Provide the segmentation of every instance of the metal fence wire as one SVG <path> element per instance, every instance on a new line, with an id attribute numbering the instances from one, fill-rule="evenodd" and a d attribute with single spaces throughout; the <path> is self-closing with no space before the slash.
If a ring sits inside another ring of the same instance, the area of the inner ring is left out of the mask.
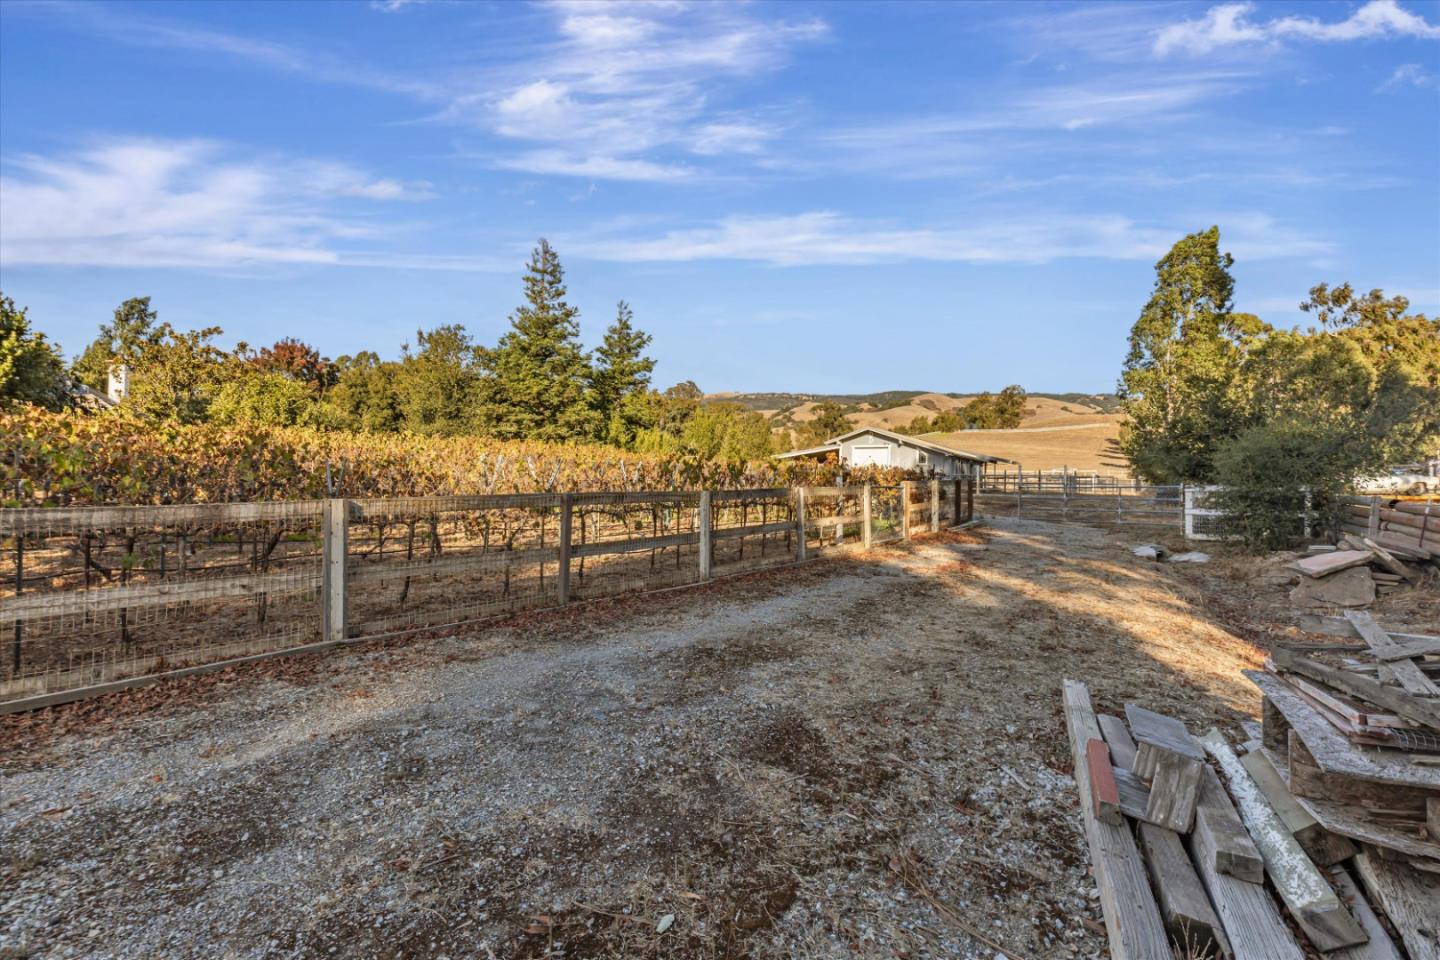
<path id="1" fill-rule="evenodd" d="M 0 603 L 0 638 L 9 641 L 0 678 L 0 700 L 102 683 L 126 677 L 296 645 L 319 638 L 320 626 L 320 501 L 163 507 L 21 509 L 0 511 L 0 537 L 9 540 L 12 568 L 10 596 Z"/>
<path id="2" fill-rule="evenodd" d="M 0 509 L 0 551 L 8 551 L 10 575 L 0 602 L 0 713 L 100 693 L 162 675 L 213 668 L 238 659 L 473 621 L 522 610 L 677 585 L 788 563 L 840 546 L 905 537 L 904 489 L 916 503 L 941 499 L 943 517 L 955 517 L 956 493 L 914 483 L 898 486 L 434 497 L 132 507 Z"/>

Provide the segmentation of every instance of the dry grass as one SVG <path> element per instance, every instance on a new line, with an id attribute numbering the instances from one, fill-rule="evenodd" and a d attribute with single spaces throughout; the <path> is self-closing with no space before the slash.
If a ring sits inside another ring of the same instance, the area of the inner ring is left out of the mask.
<path id="1" fill-rule="evenodd" d="M 1116 448 L 1122 416 L 1099 414 L 1106 420 L 1075 426 L 1009 430 L 978 430 L 944 434 L 926 434 L 926 438 L 965 451 L 1003 457 L 1020 463 L 1025 470 L 1056 470 L 1067 466 L 1073 470 L 1111 474 L 1129 473 L 1129 462 Z"/>

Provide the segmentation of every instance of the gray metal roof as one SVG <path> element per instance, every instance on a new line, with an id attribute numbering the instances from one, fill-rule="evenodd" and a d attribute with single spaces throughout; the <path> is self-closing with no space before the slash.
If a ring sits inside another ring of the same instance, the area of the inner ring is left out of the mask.
<path id="1" fill-rule="evenodd" d="M 965 451 L 927 440 L 912 436 L 900 434 L 880 428 L 866 427 L 856 429 L 832 439 L 820 446 L 790 451 L 777 455 L 778 459 L 812 456 L 830 452 L 838 452 L 843 442 L 858 436 L 872 434 L 902 445 L 907 445 L 920 449 L 981 463 L 1013 463 L 1014 461 L 1004 458 Z"/>

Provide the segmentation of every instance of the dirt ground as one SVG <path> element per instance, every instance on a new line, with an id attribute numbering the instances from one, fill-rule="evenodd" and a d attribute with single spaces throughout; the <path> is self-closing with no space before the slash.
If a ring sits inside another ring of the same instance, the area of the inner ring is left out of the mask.
<path id="1" fill-rule="evenodd" d="M 1100 710 L 1118 711 L 1128 699 L 1236 734 L 1259 700 L 1238 671 L 1259 664 L 1268 621 L 1255 577 L 1240 592 L 1222 590 L 1241 562 L 1163 566 L 1130 555 L 1135 535 L 1023 521 L 994 521 L 990 526 L 686 590 L 527 615 L 455 636 L 373 644 L 341 654 L 289 660 L 0 722 L 0 957 L 804 957 L 1096 957 L 1106 953 L 1059 706 L 1062 677 L 1085 678 Z"/>

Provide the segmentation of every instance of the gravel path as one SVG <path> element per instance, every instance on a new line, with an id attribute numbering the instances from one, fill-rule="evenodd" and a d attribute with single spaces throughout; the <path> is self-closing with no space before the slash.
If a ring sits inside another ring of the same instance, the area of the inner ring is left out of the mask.
<path id="1" fill-rule="evenodd" d="M 1101 709 L 1131 697 L 1195 717 L 1237 719 L 1254 696 L 1236 674 L 1256 652 L 1196 614 L 1194 589 L 1095 530 L 1009 522 L 977 536 L 956 534 L 691 591 L 520 619 L 462 636 L 330 657 L 307 682 L 254 678 L 206 704 L 133 717 L 102 736 L 64 735 L 44 762 L 6 762 L 0 788 L 0 957 L 895 957 L 1096 956 L 1104 954 L 1057 702 L 1062 675 L 1089 678 Z"/>

